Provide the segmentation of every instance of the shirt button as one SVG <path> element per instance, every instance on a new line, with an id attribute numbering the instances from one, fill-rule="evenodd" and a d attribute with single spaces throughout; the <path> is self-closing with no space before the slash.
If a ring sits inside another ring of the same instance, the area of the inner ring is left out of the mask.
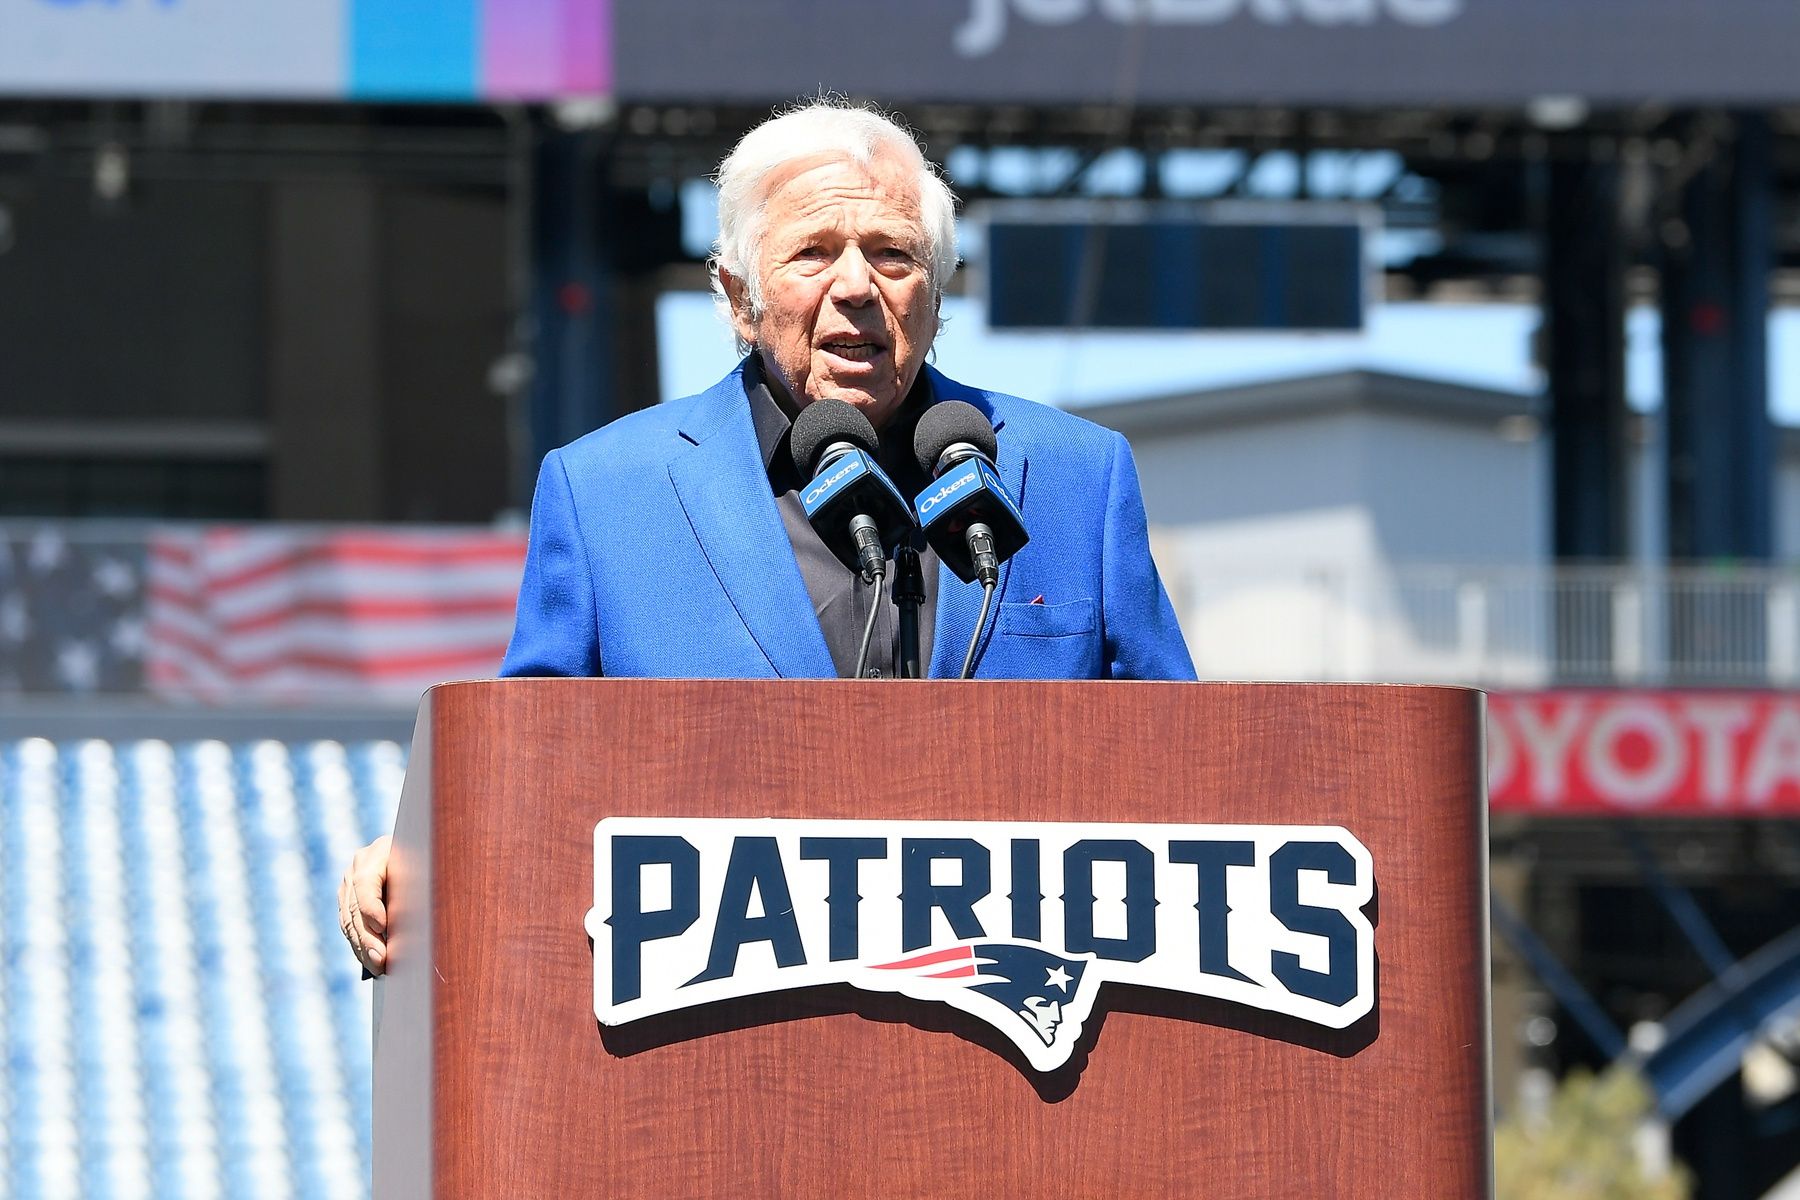
<path id="1" fill-rule="evenodd" d="M 880 668 L 876 667 L 868 667 L 865 671 L 865 678 L 877 679 L 882 677 L 882 672 Z"/>

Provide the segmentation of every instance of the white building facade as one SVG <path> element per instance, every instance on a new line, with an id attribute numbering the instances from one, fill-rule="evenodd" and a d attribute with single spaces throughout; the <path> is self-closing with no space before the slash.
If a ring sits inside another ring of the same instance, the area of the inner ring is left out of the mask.
<path id="1" fill-rule="evenodd" d="M 1800 680 L 1800 589 L 1779 566 L 1668 566 L 1664 551 L 1660 432 L 1654 416 L 1634 420 L 1628 477 L 1632 558 L 1626 563 L 1557 566 L 1552 552 L 1550 450 L 1541 397 L 1354 370 L 1084 408 L 1081 414 L 1126 434 L 1136 455 L 1158 559 L 1203 678 L 1418 680 L 1532 688 L 1562 682 L 1656 685 L 1681 672 L 1715 683 L 1790 684 Z M 1784 437 L 1776 494 L 1778 563 L 1800 560 L 1800 442 Z M 1707 605 L 1708 646 L 1671 649 L 1673 613 Z"/>

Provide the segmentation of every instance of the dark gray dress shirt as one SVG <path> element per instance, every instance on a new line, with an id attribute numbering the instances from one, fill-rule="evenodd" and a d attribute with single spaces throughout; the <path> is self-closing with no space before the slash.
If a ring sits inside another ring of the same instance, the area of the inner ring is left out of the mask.
<path id="1" fill-rule="evenodd" d="M 839 678 L 852 674 L 871 602 L 879 606 L 864 677 L 900 677 L 898 607 L 892 597 L 897 572 L 891 559 L 877 593 L 832 553 L 808 523 L 799 493 L 808 480 L 789 453 L 789 437 L 795 413 L 788 410 L 789 401 L 768 388 L 754 357 L 743 375 L 759 446 L 778 508 Z M 929 481 L 912 457 L 913 432 L 921 413 L 932 400 L 927 374 L 923 373 L 886 429 L 879 431 L 879 463 L 909 503 Z M 929 673 L 939 559 L 916 530 L 914 544 L 920 553 L 925 598 L 920 610 L 920 675 Z"/>

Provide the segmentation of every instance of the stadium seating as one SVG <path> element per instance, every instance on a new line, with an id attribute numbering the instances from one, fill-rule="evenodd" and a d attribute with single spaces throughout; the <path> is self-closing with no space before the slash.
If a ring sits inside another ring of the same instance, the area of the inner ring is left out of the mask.
<path id="1" fill-rule="evenodd" d="M 31 739 L 0 744 L 0 1026 L 7 1061 L 0 1079 L 0 1196 L 15 1200 L 178 1198 L 341 1200 L 369 1193 L 369 993 L 336 930 L 335 887 L 341 868 L 356 847 L 390 826 L 406 755 L 397 743 L 53 742 Z"/>

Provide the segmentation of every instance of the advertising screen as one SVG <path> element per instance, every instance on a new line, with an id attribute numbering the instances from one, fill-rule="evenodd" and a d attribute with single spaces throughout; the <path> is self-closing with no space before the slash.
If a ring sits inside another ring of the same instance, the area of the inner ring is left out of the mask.
<path id="1" fill-rule="evenodd" d="M 255 99 L 395 99 L 465 101 L 607 93 L 610 89 L 609 0 L 0 0 L 0 95 L 236 97 Z"/>

